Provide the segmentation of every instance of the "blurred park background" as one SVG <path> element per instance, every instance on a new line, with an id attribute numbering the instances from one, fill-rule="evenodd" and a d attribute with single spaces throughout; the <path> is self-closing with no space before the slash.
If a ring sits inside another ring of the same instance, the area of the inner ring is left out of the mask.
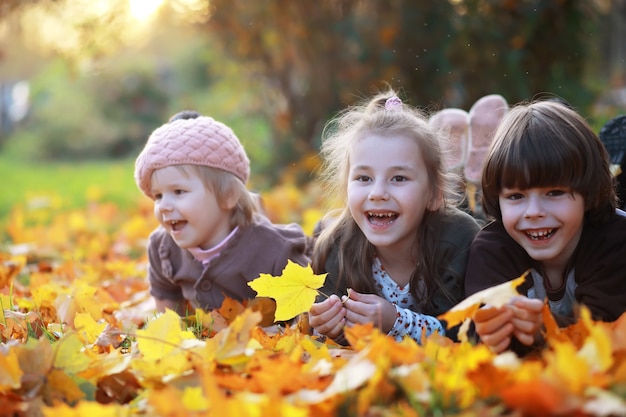
<path id="1" fill-rule="evenodd" d="M 12 209 L 35 210 L 42 206 L 80 205 L 94 201 L 111 201 L 124 208 L 146 203 L 132 179 L 134 159 L 152 131 L 181 109 L 193 109 L 229 124 L 243 142 L 252 162 L 251 188 L 265 194 L 274 221 L 304 221 L 304 209 L 312 220 L 321 208 L 322 197 L 311 185 L 318 162 L 316 157 L 323 125 L 341 109 L 391 84 L 409 103 L 433 112 L 449 106 L 467 109 L 481 96 L 499 93 L 511 104 L 545 94 L 561 96 L 585 115 L 597 130 L 610 118 L 626 112 L 626 0 L 323 0 L 317 1 L 259 0 L 0 0 L 0 220 L 3 226 L 15 220 Z"/>

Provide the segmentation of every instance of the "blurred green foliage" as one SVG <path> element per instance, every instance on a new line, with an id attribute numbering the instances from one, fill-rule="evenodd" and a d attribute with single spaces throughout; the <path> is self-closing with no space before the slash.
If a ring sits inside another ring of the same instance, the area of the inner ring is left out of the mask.
<path id="1" fill-rule="evenodd" d="M 84 44 L 73 55 L 68 52 L 42 67 L 31 80 L 32 111 L 26 122 L 12 136 L 4 140 L 3 154 L 18 158 L 28 155 L 31 160 L 79 160 L 107 158 L 134 158 L 151 132 L 179 110 L 193 109 L 225 122 L 237 133 L 251 157 L 255 188 L 264 188 L 284 180 L 284 175 L 296 176 L 299 182 L 310 179 L 310 170 L 296 175 L 293 166 L 307 168 L 300 162 L 317 151 L 323 125 L 343 108 L 391 84 L 409 103 L 432 110 L 448 107 L 468 108 L 483 95 L 499 93 L 512 104 L 548 92 L 562 97 L 586 115 L 594 113 L 591 105 L 607 84 L 596 80 L 604 76 L 602 44 L 607 12 L 588 0 L 506 0 L 453 0 L 436 2 L 353 0 L 311 2 L 226 0 L 199 1 L 212 9 L 211 16 L 189 10 L 181 26 L 181 4 L 166 0 L 147 41 L 132 45 L 114 31 L 91 25 L 97 16 L 74 17 Z M 63 1 L 35 0 L 32 4 L 62 7 Z M 122 26 L 119 14 L 109 10 L 108 17 Z M 593 115 L 595 124 L 614 115 Z M 112 52 L 105 45 L 121 45 Z"/>
<path id="2" fill-rule="evenodd" d="M 33 160 L 78 160 L 128 156 L 133 142 L 144 141 L 151 129 L 164 118 L 167 101 L 165 92 L 151 73 L 143 71 L 136 66 L 130 69 L 121 77 L 110 74 L 96 74 L 74 75 L 64 61 L 58 59 L 49 65 L 31 82 L 32 100 L 32 111 L 24 127 L 18 130 L 6 145 L 5 152 L 12 155 L 26 155 Z"/>
<path id="3" fill-rule="evenodd" d="M 133 158 L 138 154 L 152 131 L 167 121 L 172 114 L 184 109 L 194 109 L 228 124 L 238 135 L 249 153 L 254 156 L 253 172 L 259 175 L 271 170 L 272 152 L 268 145 L 269 128 L 258 109 L 262 107 L 262 100 L 247 88 L 248 83 L 243 77 L 235 64 L 215 55 L 205 39 L 181 36 L 166 30 L 164 36 L 170 35 L 172 39 L 169 45 L 157 39 L 153 43 L 162 47 L 139 56 L 131 52 L 98 60 L 91 69 L 82 70 L 66 59 L 57 58 L 48 64 L 30 81 L 32 106 L 29 116 L 5 141 L 1 150 L 3 154 L 26 162 L 57 161 L 76 161 L 125 158 Z M 166 52 L 167 59 L 159 56 Z"/>

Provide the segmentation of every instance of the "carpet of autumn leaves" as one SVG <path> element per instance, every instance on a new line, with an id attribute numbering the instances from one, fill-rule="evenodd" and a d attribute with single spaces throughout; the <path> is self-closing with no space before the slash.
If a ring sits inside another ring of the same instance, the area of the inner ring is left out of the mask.
<path id="1" fill-rule="evenodd" d="M 83 209 L 49 213 L 45 208 L 34 210 L 16 207 L 5 231 L 12 241 L 0 250 L 0 416 L 282 416 L 539 416 L 543 415 L 590 416 L 626 416 L 626 315 L 613 324 L 593 322 L 583 308 L 580 321 L 568 329 L 558 329 L 546 315 L 547 348 L 523 360 L 509 353 L 496 355 L 481 345 L 455 343 L 434 334 L 421 346 L 408 339 L 398 343 L 366 325 L 347 329 L 348 347 L 341 347 L 309 336 L 305 318 L 288 327 L 262 327 L 262 308 L 227 300 L 220 310 L 182 318 L 171 312 L 156 314 L 148 293 L 146 278 L 145 239 L 155 225 L 148 201 L 129 213 L 107 203 L 94 203 Z M 280 189 L 282 206 L 266 195 L 266 210 L 278 221 L 294 213 L 301 191 Z M 309 231 L 319 213 L 310 210 L 301 223 Z M 292 208 L 283 203 L 294 200 Z"/>

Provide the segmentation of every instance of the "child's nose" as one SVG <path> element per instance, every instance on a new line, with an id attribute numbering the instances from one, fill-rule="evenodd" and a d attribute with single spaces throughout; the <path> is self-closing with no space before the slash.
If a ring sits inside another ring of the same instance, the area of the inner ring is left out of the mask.
<path id="1" fill-rule="evenodd" d="M 542 199 L 540 196 L 532 195 L 532 194 L 528 196 L 528 202 L 526 208 L 525 216 L 530 217 L 543 216 L 544 214 Z"/>
<path id="2" fill-rule="evenodd" d="M 386 187 L 385 181 L 374 181 L 370 190 L 369 197 L 370 200 L 387 200 L 389 197 Z"/>
<path id="3" fill-rule="evenodd" d="M 171 201 L 172 200 L 165 196 L 162 196 L 159 200 L 155 202 L 155 211 L 160 212 L 168 212 L 172 210 L 173 206 Z"/>

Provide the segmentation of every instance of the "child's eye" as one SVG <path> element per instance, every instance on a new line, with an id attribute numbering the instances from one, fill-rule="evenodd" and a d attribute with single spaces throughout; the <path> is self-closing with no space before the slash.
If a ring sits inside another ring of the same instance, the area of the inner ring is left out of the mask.
<path id="1" fill-rule="evenodd" d="M 400 175 L 395 175 L 397 176 L 392 177 L 392 181 L 395 182 L 403 182 L 407 180 L 407 177 Z"/>
<path id="2" fill-rule="evenodd" d="M 513 201 L 521 199 L 524 197 L 523 194 L 519 193 L 510 193 L 505 195 L 505 198 L 509 200 L 513 200 Z"/>
<path id="3" fill-rule="evenodd" d="M 174 189 L 174 194 L 177 195 L 183 195 L 181 194 L 185 193 L 185 191 L 181 189 L 176 189 L 175 191 Z"/>
<path id="4" fill-rule="evenodd" d="M 365 175 L 359 175 L 357 176 L 356 176 L 355 180 L 359 182 L 367 182 L 371 180 L 371 178 L 369 176 Z"/>
<path id="5" fill-rule="evenodd" d="M 161 200 L 162 196 L 162 194 L 160 193 L 155 193 L 157 194 L 153 194 L 153 197 L 155 201 L 157 201 Z"/>
<path id="6" fill-rule="evenodd" d="M 567 191 L 559 189 L 556 189 L 548 191 L 547 195 L 550 196 L 559 196 L 563 195 L 567 193 Z"/>

